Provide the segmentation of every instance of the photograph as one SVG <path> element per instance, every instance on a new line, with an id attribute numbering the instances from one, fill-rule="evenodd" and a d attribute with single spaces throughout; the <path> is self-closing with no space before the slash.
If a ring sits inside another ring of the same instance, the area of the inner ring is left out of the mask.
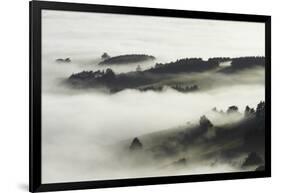
<path id="1" fill-rule="evenodd" d="M 223 20 L 128 14 L 42 9 L 41 16 L 41 98 L 42 102 L 41 107 L 42 184 L 143 178 L 260 171 L 265 171 L 266 147 L 265 143 L 266 129 L 265 118 L 265 99 L 266 37 L 265 22 Z"/>

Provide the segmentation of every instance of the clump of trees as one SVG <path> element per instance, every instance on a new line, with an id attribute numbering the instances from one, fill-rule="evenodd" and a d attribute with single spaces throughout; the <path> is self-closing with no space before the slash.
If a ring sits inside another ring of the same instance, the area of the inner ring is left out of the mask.
<path id="1" fill-rule="evenodd" d="M 254 57 L 245 57 L 233 58 L 231 63 L 231 67 L 233 68 L 240 69 L 252 67 L 257 66 L 265 66 L 265 57 L 261 57 L 258 56 Z"/>
<path id="2" fill-rule="evenodd" d="M 116 76 L 113 70 L 109 68 L 108 68 L 104 71 L 105 70 L 101 71 L 100 70 L 94 71 L 83 71 L 79 73 L 73 74 L 70 76 L 70 79 L 100 79 L 98 78 L 103 79 L 114 78 Z"/>
<path id="3" fill-rule="evenodd" d="M 244 112 L 244 117 L 253 117 L 255 114 L 255 109 L 253 108 L 251 108 L 247 105 Z"/>
<path id="4" fill-rule="evenodd" d="M 61 58 L 57 58 L 59 59 L 56 59 L 56 62 L 64 63 L 68 63 L 72 61 L 71 60 L 70 58 L 64 58 L 66 59 Z"/>
<path id="5" fill-rule="evenodd" d="M 137 137 L 135 138 L 134 138 L 130 145 L 129 149 L 133 151 L 140 150 L 144 147 L 143 146 L 139 139 Z"/>
<path id="6" fill-rule="evenodd" d="M 246 106 L 244 113 L 245 118 L 250 117 L 256 117 L 258 119 L 264 120 L 265 116 L 265 103 L 264 101 L 260 101 L 257 106 L 256 109 L 256 110 L 253 108 L 248 107 L 250 106 Z"/>
<path id="7" fill-rule="evenodd" d="M 206 128 L 213 127 L 213 125 L 209 119 L 204 115 L 201 117 L 200 118 L 199 123 L 202 128 Z"/>
<path id="8" fill-rule="evenodd" d="M 115 78 L 115 74 L 113 70 L 109 68 L 107 68 L 104 74 L 103 78 L 113 78 L 111 79 Z"/>
<path id="9" fill-rule="evenodd" d="M 101 58 L 104 60 L 111 58 L 110 57 L 106 52 L 102 54 Z"/>
<path id="10" fill-rule="evenodd" d="M 213 62 L 217 62 L 218 63 L 230 61 L 232 59 L 229 57 L 212 57 L 214 58 L 209 58 L 208 61 Z"/>
<path id="11" fill-rule="evenodd" d="M 256 116 L 259 118 L 264 118 L 265 116 L 265 103 L 266 102 L 262 101 L 257 105 L 256 114 Z"/>
<path id="12" fill-rule="evenodd" d="M 261 101 L 257 104 L 256 111 L 255 108 L 252 108 L 247 105 L 245 108 L 244 113 L 244 117 L 246 118 L 255 117 L 260 119 L 264 119 L 265 117 L 265 102 L 263 101 Z M 239 110 L 237 106 L 234 105 L 229 107 L 228 108 L 225 113 L 223 110 L 221 110 L 219 111 L 216 107 L 212 108 L 212 111 L 218 113 L 226 114 L 239 113 Z"/>
<path id="13" fill-rule="evenodd" d="M 151 91 L 149 90 L 156 91 L 162 91 L 163 90 L 163 86 L 162 85 L 160 86 L 148 86 L 141 88 L 140 88 L 137 90 L 144 91 Z"/>
<path id="14" fill-rule="evenodd" d="M 196 85 L 191 85 L 189 86 L 176 84 L 176 85 L 171 86 L 171 88 L 172 88 L 180 92 L 189 92 L 198 90 L 200 88 Z"/>
<path id="15" fill-rule="evenodd" d="M 192 72 L 201 72 L 219 67 L 219 63 L 216 61 L 215 60 L 211 61 L 205 61 L 201 59 L 203 58 L 183 58 L 185 59 L 181 59 L 174 61 L 176 62 L 162 63 L 156 63 L 154 68 L 147 70 L 147 72 L 154 73 L 173 73 Z"/>
<path id="16" fill-rule="evenodd" d="M 227 110 L 227 114 L 238 113 L 238 107 L 236 106 L 230 106 Z"/>

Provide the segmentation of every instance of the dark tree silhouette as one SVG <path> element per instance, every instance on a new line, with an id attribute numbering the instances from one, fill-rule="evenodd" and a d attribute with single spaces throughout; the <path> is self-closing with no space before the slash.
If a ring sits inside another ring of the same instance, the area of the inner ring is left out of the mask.
<path id="1" fill-rule="evenodd" d="M 106 52 L 104 53 L 103 54 L 101 57 L 103 60 L 111 58 L 110 57 Z"/>
<path id="2" fill-rule="evenodd" d="M 257 105 L 256 114 L 256 116 L 259 118 L 264 118 L 265 116 L 265 103 L 266 102 L 262 101 Z"/>
<path id="3" fill-rule="evenodd" d="M 238 107 L 236 106 L 230 106 L 227 110 L 227 112 L 228 114 L 233 113 L 237 113 L 238 111 Z"/>
<path id="4" fill-rule="evenodd" d="M 107 68 L 105 74 L 111 76 L 115 76 L 115 74 L 113 70 L 109 68 Z"/>
<path id="5" fill-rule="evenodd" d="M 255 115 L 255 110 L 252 108 L 251 108 L 247 105 L 244 112 L 244 117 L 251 117 Z"/>
<path id="6" fill-rule="evenodd" d="M 131 143 L 130 148 L 129 146 L 130 150 L 136 151 L 134 150 L 139 150 L 143 148 L 143 146 L 139 139 L 136 137 L 136 139 L 135 137 Z"/>
<path id="7" fill-rule="evenodd" d="M 214 61 L 218 63 L 222 62 L 231 61 L 231 58 L 229 57 L 212 57 L 214 58 L 209 58 L 208 61 L 210 61 L 214 62 Z"/>
<path id="8" fill-rule="evenodd" d="M 177 84 L 173 86 L 170 87 L 180 92 L 189 92 L 198 90 L 199 88 L 197 85 L 193 85 L 189 86 Z"/>
<path id="9" fill-rule="evenodd" d="M 55 60 L 57 61 L 55 62 L 63 63 L 67 63 L 71 62 L 71 59 L 69 58 L 64 58 L 66 59 L 60 58 L 59 58 Z"/>
<path id="10" fill-rule="evenodd" d="M 213 125 L 209 119 L 204 115 L 200 118 L 199 122 L 200 126 L 204 128 L 214 127 L 213 126 Z"/>
<path id="11" fill-rule="evenodd" d="M 103 76 L 102 77 L 103 80 L 108 81 L 109 81 L 115 78 L 115 74 L 113 70 L 109 68 L 107 68 Z"/>
<path id="12" fill-rule="evenodd" d="M 205 61 L 201 59 L 203 58 L 186 58 L 182 59 L 179 59 L 174 62 L 164 63 L 157 63 L 155 66 L 155 68 L 152 68 L 144 71 L 146 72 L 158 74 L 173 73 L 180 73 L 187 72 L 185 73 L 196 72 L 201 72 L 211 70 L 216 68 L 219 67 L 219 62 L 215 61 Z"/>

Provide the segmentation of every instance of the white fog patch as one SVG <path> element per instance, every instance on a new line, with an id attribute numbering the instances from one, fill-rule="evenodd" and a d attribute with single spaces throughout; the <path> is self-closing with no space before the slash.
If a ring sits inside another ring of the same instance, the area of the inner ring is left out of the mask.
<path id="1" fill-rule="evenodd" d="M 225 61 L 227 62 L 222 62 L 218 65 L 221 67 L 227 67 L 231 66 L 231 61 Z"/>

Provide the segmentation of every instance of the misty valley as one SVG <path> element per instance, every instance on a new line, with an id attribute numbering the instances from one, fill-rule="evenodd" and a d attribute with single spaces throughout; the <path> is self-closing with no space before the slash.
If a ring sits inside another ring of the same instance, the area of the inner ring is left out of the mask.
<path id="1" fill-rule="evenodd" d="M 263 171 L 266 166 L 265 161 L 265 77 L 264 27 L 262 23 L 145 16 L 44 10 L 42 14 L 42 183 L 70 182 L 167 176 L 254 171 Z"/>
<path id="2" fill-rule="evenodd" d="M 203 110 L 201 115 L 197 114 L 190 119 L 186 118 L 185 122 L 179 122 L 169 129 L 169 123 L 151 131 L 145 128 L 139 133 L 138 128 L 134 133 L 134 126 L 123 121 L 123 127 L 129 127 L 122 132 L 130 130 L 129 135 L 116 139 L 112 138 L 110 142 L 102 145 L 106 154 L 104 169 L 93 169 L 93 173 L 102 179 L 109 174 L 107 167 L 113 167 L 112 178 L 122 178 L 124 173 L 129 173 L 127 177 L 133 176 L 137 177 L 159 175 L 183 175 L 201 173 L 247 171 L 257 171 L 264 170 L 264 158 L 265 108 L 264 97 L 239 108 L 235 102 L 228 103 L 228 107 L 224 106 L 220 109 L 221 105 L 219 100 L 209 101 L 207 106 L 213 108 Z M 76 93 L 87 93 L 94 98 L 96 94 L 110 98 L 118 95 L 122 96 L 122 92 L 135 92 L 129 97 L 140 96 L 149 93 L 158 93 L 157 97 L 161 97 L 170 92 L 181 95 L 194 104 L 193 108 L 187 108 L 182 110 L 191 113 L 202 105 L 197 99 L 196 94 L 219 92 L 227 92 L 237 86 L 249 86 L 262 85 L 264 80 L 260 75 L 264 70 L 264 57 L 212 58 L 205 60 L 198 58 L 186 58 L 167 63 L 158 63 L 146 69 L 142 69 L 142 65 L 139 61 L 133 61 L 131 57 L 125 64 L 117 64 L 133 66 L 136 70 L 127 72 L 115 73 L 111 68 L 113 63 L 107 64 L 103 70 L 89 71 L 82 71 L 71 75 L 63 80 L 63 84 L 57 84 L 61 87 L 66 87 L 75 92 L 74 96 L 80 96 Z M 106 131 L 102 135 L 105 139 L 121 131 L 113 125 L 108 129 L 112 134 L 108 135 Z M 65 63 L 65 69 L 71 62 L 70 58 L 55 60 L 57 64 Z M 110 59 L 105 52 L 97 65 L 105 65 L 102 61 Z M 147 120 L 142 121 L 159 122 L 163 121 L 161 119 Z M 151 103 L 159 103 L 161 107 L 161 101 L 156 99 Z M 116 116 L 122 117 L 122 113 L 117 111 Z M 228 102 L 233 97 L 240 97 L 228 95 Z M 146 55 L 124 55 L 128 56 L 144 56 Z M 89 157 L 95 157 L 95 151 Z M 113 118 L 108 114 L 109 121 Z M 130 170 L 136 173 L 130 175 Z M 240 90 L 234 92 L 239 95 Z M 139 118 L 136 116 L 132 121 Z M 96 106 L 91 108 L 100 108 Z"/>

